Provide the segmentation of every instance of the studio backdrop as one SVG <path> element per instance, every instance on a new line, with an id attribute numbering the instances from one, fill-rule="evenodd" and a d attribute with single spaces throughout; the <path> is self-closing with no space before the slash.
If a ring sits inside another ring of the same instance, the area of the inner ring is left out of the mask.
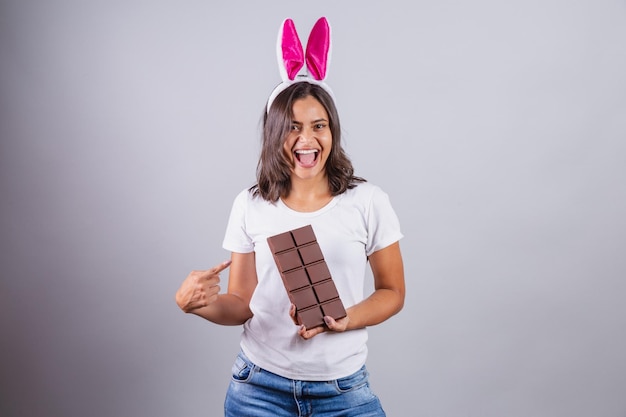
<path id="1" fill-rule="evenodd" d="M 284 18 L 293 18 L 302 34 L 308 32 L 318 17 L 326 15 L 333 28 L 332 61 L 327 81 L 335 93 L 342 123 L 344 145 L 359 175 L 387 191 L 400 219 L 407 288 L 405 308 L 390 320 L 370 329 L 368 365 L 373 386 L 389 416 L 460 417 L 623 417 L 626 413 L 626 186 L 626 3 L 617 0 L 433 1 L 193 1 L 6 0 L 0 1 L 0 415 L 9 417 L 220 416 L 242 328 L 220 327 L 178 310 L 173 294 L 190 270 L 209 268 L 230 257 L 221 246 L 233 198 L 254 183 L 260 144 L 259 124 L 267 97 L 279 81 L 275 52 L 276 31 Z"/>

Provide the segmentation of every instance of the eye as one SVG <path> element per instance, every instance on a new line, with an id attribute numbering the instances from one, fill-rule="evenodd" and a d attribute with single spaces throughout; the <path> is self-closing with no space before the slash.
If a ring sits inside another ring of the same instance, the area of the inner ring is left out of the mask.
<path id="1" fill-rule="evenodd" d="M 327 125 L 323 123 L 319 123 L 314 126 L 314 128 L 317 130 L 321 130 L 325 129 Z"/>
<path id="2" fill-rule="evenodd" d="M 290 131 L 296 131 L 296 132 L 300 130 L 300 126 L 295 124 L 292 124 L 290 129 L 292 130 Z"/>

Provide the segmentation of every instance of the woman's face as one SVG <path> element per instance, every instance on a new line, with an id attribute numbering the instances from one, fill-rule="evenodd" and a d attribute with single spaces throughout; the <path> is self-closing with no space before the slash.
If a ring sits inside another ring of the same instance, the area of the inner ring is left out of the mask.
<path id="1" fill-rule="evenodd" d="M 332 147 L 332 136 L 329 124 L 329 119 L 326 111 L 322 104 L 311 95 L 293 102 L 293 118 L 290 131 L 283 145 L 283 149 L 288 160 L 292 162 L 293 169 L 291 174 L 292 180 L 296 178 L 305 179 L 324 178 L 325 174 L 324 168 Z"/>

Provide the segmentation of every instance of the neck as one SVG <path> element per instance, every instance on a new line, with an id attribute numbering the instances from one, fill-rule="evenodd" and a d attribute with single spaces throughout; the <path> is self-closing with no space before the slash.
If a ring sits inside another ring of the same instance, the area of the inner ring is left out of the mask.
<path id="1" fill-rule="evenodd" d="M 292 185 L 290 193 L 286 196 L 282 198 L 283 202 L 289 207 L 297 211 L 308 212 L 316 211 L 320 209 L 330 202 L 332 196 L 326 178 L 322 181 L 298 180 L 292 180 Z"/>

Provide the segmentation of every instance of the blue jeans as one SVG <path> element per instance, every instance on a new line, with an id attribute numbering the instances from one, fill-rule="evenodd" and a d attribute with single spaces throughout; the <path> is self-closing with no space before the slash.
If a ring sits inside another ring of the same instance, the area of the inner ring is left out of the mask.
<path id="1" fill-rule="evenodd" d="M 367 371 L 365 366 L 350 376 L 330 381 L 304 381 L 288 379 L 264 370 L 251 362 L 241 351 L 232 367 L 232 378 L 225 398 L 225 417 L 303 417 L 307 416 L 324 417 L 384 417 L 385 413 L 382 408 L 379 400 L 370 390 Z"/>

